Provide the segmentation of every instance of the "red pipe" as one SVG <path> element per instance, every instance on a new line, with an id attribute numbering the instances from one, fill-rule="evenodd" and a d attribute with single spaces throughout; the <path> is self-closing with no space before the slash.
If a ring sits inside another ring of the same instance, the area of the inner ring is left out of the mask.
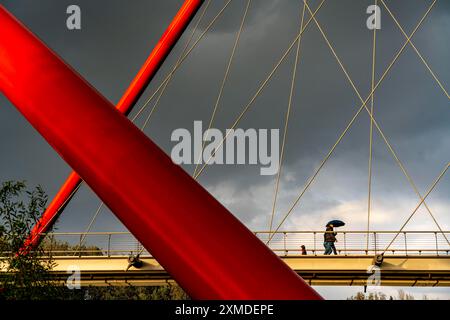
<path id="1" fill-rule="evenodd" d="M 116 106 L 119 111 L 127 115 L 135 104 L 159 69 L 161 65 L 170 53 L 172 49 L 181 36 L 191 20 L 203 2 L 203 0 L 186 0 L 170 24 L 136 76 Z M 76 172 L 72 172 L 53 199 L 41 218 L 34 227 L 24 245 L 24 252 L 33 249 L 40 243 L 41 237 L 40 235 L 47 232 L 51 228 L 82 182 L 82 180 Z"/>
<path id="2" fill-rule="evenodd" d="M 2 7 L 0 9 L 0 89 L 34 127 L 63 158 L 68 164 L 72 166 L 128 229 L 187 292 L 193 299 L 320 299 L 321 297 L 235 217 L 180 167 L 174 164 L 166 154 L 120 112 Z"/>

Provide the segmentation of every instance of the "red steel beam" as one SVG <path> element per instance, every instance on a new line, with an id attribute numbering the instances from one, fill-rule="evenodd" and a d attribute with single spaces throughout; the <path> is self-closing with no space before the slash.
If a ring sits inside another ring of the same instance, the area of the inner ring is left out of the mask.
<path id="1" fill-rule="evenodd" d="M 320 299 L 320 296 L 235 217 L 180 167 L 174 164 L 166 154 L 106 99 L 2 7 L 0 8 L 0 89 L 33 126 L 62 157 L 86 182 L 130 231 L 188 293 L 193 299 Z"/>
<path id="2" fill-rule="evenodd" d="M 164 61 L 170 53 L 172 49 L 181 36 L 191 20 L 203 2 L 203 0 L 186 0 L 155 47 L 134 79 L 116 106 L 117 109 L 124 114 L 128 114 L 157 72 Z M 24 252 L 34 248 L 41 242 L 41 234 L 46 233 L 51 228 L 82 182 L 81 178 L 74 170 L 68 177 L 43 214 L 40 220 L 36 223 L 24 245 Z"/>

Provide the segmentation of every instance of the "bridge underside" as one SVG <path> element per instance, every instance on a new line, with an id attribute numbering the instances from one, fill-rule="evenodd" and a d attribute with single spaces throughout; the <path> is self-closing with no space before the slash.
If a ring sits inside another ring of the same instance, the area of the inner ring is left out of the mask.
<path id="1" fill-rule="evenodd" d="M 138 269 L 131 267 L 127 272 L 128 261 L 126 256 L 117 256 L 111 257 L 98 256 L 94 257 L 58 257 L 54 258 L 56 265 L 53 272 L 63 281 L 67 280 L 69 270 L 76 266 L 81 272 L 81 286 L 99 286 L 122 285 L 145 286 L 156 286 L 169 284 L 174 282 L 170 276 L 157 262 L 153 257 L 142 258 L 143 266 Z M 286 263 L 309 283 L 313 285 L 340 286 L 366 286 L 368 275 L 367 270 L 372 264 L 373 258 L 369 256 L 286 256 L 281 258 Z M 380 268 L 381 286 L 450 286 L 450 256 L 386 256 Z"/>

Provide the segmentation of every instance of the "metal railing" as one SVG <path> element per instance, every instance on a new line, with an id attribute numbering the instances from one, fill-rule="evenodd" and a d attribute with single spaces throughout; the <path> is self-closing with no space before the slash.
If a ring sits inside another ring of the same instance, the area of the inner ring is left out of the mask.
<path id="1" fill-rule="evenodd" d="M 58 256 L 93 256 L 98 255 L 105 256 L 132 255 L 151 256 L 130 232 L 101 232 L 79 233 L 55 233 L 46 234 L 45 249 L 49 255 Z M 324 251 L 323 243 L 325 231 L 281 231 L 273 233 L 266 231 L 255 231 L 254 234 L 262 241 L 267 243 L 271 234 L 274 234 L 268 246 L 279 256 L 301 255 L 302 250 L 300 246 L 304 245 L 308 255 L 323 255 Z M 385 255 L 430 255 L 434 256 L 449 255 L 450 247 L 444 236 L 439 231 L 402 231 L 386 252 Z M 394 231 L 337 231 L 337 240 L 335 244 L 338 255 L 374 255 L 382 253 L 398 232 Z M 450 231 L 444 231 L 445 236 L 450 240 Z M 369 240 L 367 247 L 367 236 Z"/>
<path id="2" fill-rule="evenodd" d="M 396 237 L 395 241 L 391 244 L 385 254 L 410 255 L 449 255 L 450 250 L 450 246 L 442 233 L 433 231 L 403 231 L 399 233 L 396 231 L 341 231 L 337 230 L 337 241 L 335 244 L 338 254 L 343 255 L 374 255 L 383 253 L 393 239 Z M 284 231 L 275 233 L 268 246 L 279 255 L 301 254 L 301 245 L 305 246 L 308 255 L 322 255 L 324 252 L 324 231 Z M 267 231 L 254 232 L 258 238 L 267 243 L 271 233 Z M 450 238 L 450 232 L 444 231 L 445 237 Z"/>

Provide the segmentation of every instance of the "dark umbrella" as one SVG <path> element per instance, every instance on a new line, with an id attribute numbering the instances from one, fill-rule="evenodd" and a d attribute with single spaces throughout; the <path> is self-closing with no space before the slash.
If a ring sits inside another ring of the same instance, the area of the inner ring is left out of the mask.
<path id="1" fill-rule="evenodd" d="M 329 226 L 332 225 L 335 227 L 341 227 L 345 225 L 345 223 L 343 221 L 339 220 L 333 220 L 329 221 L 326 225 L 327 228 Z"/>

